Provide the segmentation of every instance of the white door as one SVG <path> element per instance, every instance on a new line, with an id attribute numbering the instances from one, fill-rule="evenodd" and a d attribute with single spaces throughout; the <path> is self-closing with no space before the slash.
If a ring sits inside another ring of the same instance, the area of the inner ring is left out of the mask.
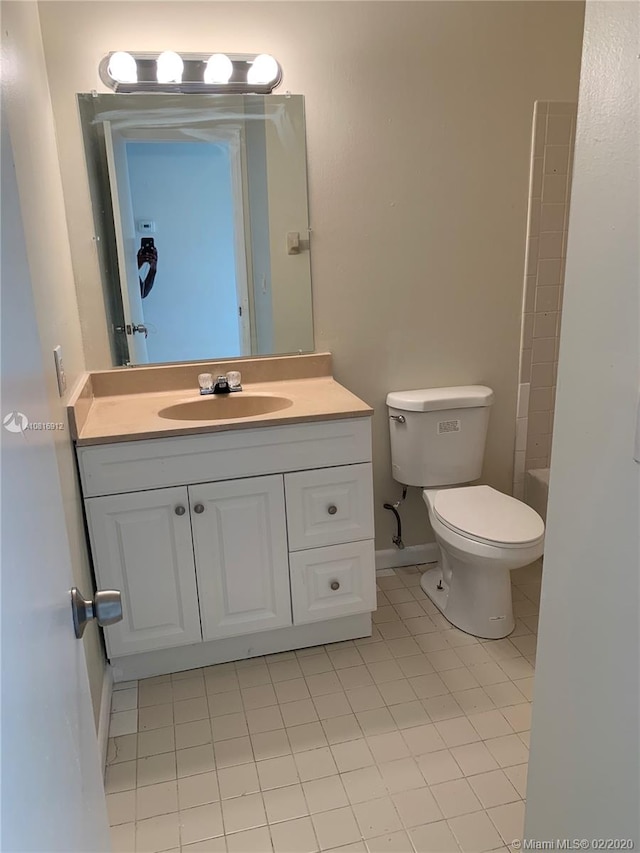
<path id="1" fill-rule="evenodd" d="M 61 851 L 79 853 L 110 850 L 107 817 L 83 645 L 74 635 L 69 592 L 73 585 L 57 464 L 50 431 L 18 430 L 23 414 L 30 423 L 49 421 L 43 367 L 9 137 L 3 115 L 2 128 L 2 398 L 4 426 L 1 430 L 2 476 L 2 806 L 1 849 L 8 851 Z"/>
<path id="2" fill-rule="evenodd" d="M 145 334 L 140 332 L 134 332 L 133 328 L 144 324 L 144 317 L 137 262 L 136 230 L 133 216 L 128 172 L 125 139 L 112 129 L 110 122 L 103 122 L 108 171 L 112 203 L 122 303 L 126 329 L 132 331 L 126 335 L 129 349 L 129 357 L 132 364 L 148 364 L 148 358 Z"/>
<path id="3" fill-rule="evenodd" d="M 283 482 L 282 475 L 269 476 L 190 486 L 189 491 L 203 634 L 205 640 L 246 634 L 292 625 Z"/>
<path id="4" fill-rule="evenodd" d="M 121 589 L 123 600 L 123 621 L 105 628 L 107 651 L 111 659 L 130 654 L 201 642 L 201 633 L 187 490 L 186 486 L 91 498 L 85 502 L 95 567 L 99 587 Z"/>

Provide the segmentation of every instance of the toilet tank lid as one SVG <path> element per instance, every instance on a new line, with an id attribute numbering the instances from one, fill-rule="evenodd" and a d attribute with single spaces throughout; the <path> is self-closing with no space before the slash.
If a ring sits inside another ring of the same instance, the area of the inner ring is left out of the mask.
<path id="1" fill-rule="evenodd" d="M 492 405 L 494 397 L 492 389 L 486 386 L 478 385 L 460 386 L 389 392 L 386 401 L 387 406 L 398 410 L 423 412 L 459 408 L 487 407 Z"/>

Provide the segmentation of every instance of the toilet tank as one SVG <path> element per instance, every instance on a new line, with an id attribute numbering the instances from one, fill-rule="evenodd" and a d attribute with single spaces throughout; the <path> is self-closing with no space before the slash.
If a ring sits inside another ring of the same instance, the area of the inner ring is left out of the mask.
<path id="1" fill-rule="evenodd" d="M 427 487 L 461 484 L 471 482 L 479 478 L 481 474 L 490 410 L 494 396 L 491 388 L 476 385 L 392 392 L 387 395 L 391 444 L 392 472 L 394 479 L 404 485 Z"/>

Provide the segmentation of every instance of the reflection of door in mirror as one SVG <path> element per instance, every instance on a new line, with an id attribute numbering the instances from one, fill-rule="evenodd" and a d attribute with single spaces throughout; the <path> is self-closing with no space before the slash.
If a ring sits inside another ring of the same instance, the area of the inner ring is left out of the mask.
<path id="1" fill-rule="evenodd" d="M 125 321 L 133 329 L 142 326 L 145 331 L 128 336 L 131 363 L 181 361 L 251 354 L 251 341 L 240 146 L 228 138 L 217 141 L 168 141 L 166 132 L 161 139 L 128 139 L 113 131 L 109 134 L 113 156 L 108 156 L 120 274 Z M 138 270 L 136 256 L 142 238 L 152 236 L 159 256 L 154 286 L 145 298 L 141 298 L 139 276 L 144 278 L 144 270 Z"/>

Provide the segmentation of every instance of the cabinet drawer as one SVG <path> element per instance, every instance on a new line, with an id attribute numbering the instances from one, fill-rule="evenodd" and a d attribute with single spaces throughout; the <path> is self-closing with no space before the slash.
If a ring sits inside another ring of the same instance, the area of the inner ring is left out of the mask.
<path id="1" fill-rule="evenodd" d="M 285 475 L 285 485 L 287 512 L 289 549 L 294 551 L 373 538 L 374 530 L 372 495 L 372 467 L 369 463 L 298 472 Z"/>
<path id="2" fill-rule="evenodd" d="M 374 542 L 370 540 L 297 552 L 290 555 L 290 567 L 293 620 L 296 625 L 336 618 L 375 610 L 376 604 L 375 579 L 375 561 Z"/>

